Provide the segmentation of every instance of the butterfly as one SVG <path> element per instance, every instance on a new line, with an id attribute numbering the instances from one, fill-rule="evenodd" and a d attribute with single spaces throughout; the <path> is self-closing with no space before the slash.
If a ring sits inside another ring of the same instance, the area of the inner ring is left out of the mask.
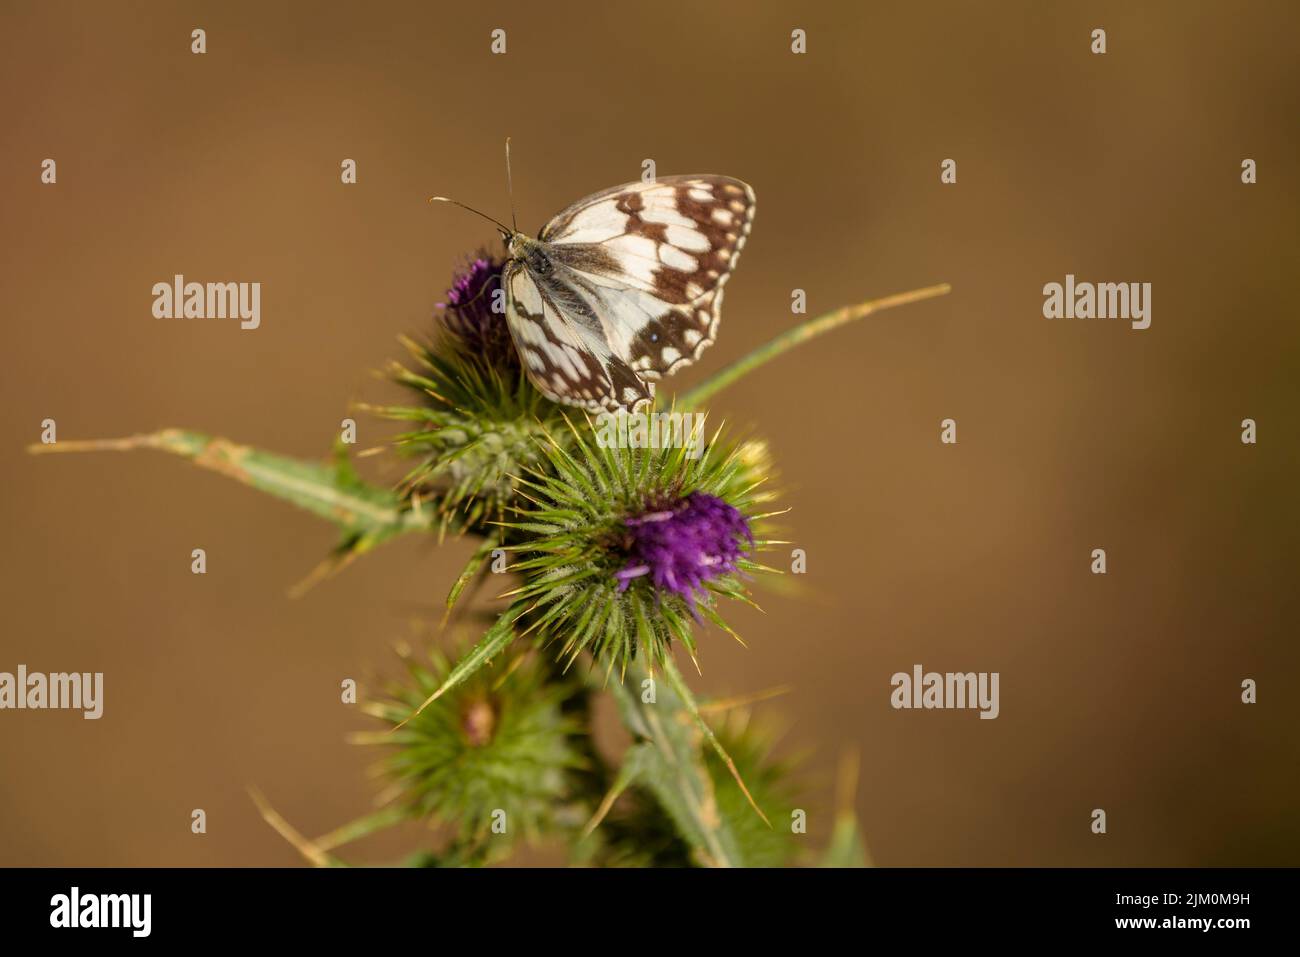
<path id="1" fill-rule="evenodd" d="M 507 325 L 529 380 L 549 400 L 595 412 L 636 411 L 652 402 L 656 381 L 695 362 L 717 336 L 723 292 L 751 230 L 755 209 L 755 191 L 743 181 L 718 175 L 692 175 L 629 183 L 589 195 L 553 217 L 535 239 L 498 223 L 509 253 L 501 275 Z"/>

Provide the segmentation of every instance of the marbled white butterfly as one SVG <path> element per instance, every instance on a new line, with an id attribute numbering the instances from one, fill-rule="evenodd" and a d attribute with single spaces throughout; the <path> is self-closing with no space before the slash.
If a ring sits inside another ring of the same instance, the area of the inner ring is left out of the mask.
<path id="1" fill-rule="evenodd" d="M 672 176 L 619 186 L 585 197 L 550 220 L 536 239 L 498 223 L 509 252 L 502 276 L 508 327 L 530 380 L 549 400 L 597 411 L 636 410 L 653 399 L 655 381 L 694 362 L 717 336 L 723 292 L 751 229 L 755 208 L 755 193 L 746 183 L 722 175 Z"/>

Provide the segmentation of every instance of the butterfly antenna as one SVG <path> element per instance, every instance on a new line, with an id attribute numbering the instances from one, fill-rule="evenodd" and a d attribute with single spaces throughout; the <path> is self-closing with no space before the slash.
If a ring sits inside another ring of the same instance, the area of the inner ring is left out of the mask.
<path id="1" fill-rule="evenodd" d="M 506 163 L 507 169 L 507 182 L 508 194 L 512 217 L 512 225 L 517 233 L 517 220 L 513 200 L 512 179 L 510 155 L 510 138 L 507 137 L 505 148 Z"/>
<path id="2" fill-rule="evenodd" d="M 429 202 L 443 202 L 452 204 L 457 206 L 483 218 L 497 226 L 507 238 L 515 233 L 516 231 L 504 226 L 502 223 L 474 208 L 449 198 L 440 196 L 430 197 Z"/>

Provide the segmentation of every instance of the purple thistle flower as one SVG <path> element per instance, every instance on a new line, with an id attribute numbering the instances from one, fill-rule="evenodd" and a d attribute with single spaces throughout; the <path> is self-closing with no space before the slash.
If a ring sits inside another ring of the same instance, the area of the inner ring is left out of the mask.
<path id="1" fill-rule="evenodd" d="M 503 264 L 484 251 L 466 261 L 465 269 L 455 275 L 445 301 L 436 304 L 447 329 L 465 350 L 484 359 L 489 364 L 506 367 L 518 367 L 518 358 L 509 334 L 504 315 L 496 313 L 492 309 L 494 294 L 500 287 Z"/>
<path id="2" fill-rule="evenodd" d="M 696 598 L 705 596 L 707 582 L 722 575 L 738 571 L 737 561 L 748 554 L 754 543 L 748 521 L 740 511 L 720 498 L 695 491 L 671 506 L 624 519 L 630 538 L 628 564 L 616 574 L 620 591 L 625 591 L 636 577 L 649 576 L 657 592 L 672 592 L 686 599 L 694 615 Z"/>

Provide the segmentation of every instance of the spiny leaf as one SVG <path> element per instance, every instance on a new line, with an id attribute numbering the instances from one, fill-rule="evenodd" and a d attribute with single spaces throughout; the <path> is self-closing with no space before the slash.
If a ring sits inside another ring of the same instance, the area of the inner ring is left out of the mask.
<path id="1" fill-rule="evenodd" d="M 948 282 L 843 307 L 807 321 L 787 331 L 725 368 L 677 399 L 676 404 L 686 408 L 699 407 L 703 402 L 755 369 L 793 348 L 840 326 L 883 310 L 944 295 L 952 291 Z"/>
<path id="2" fill-rule="evenodd" d="M 754 800 L 733 761 L 700 713 L 693 696 L 672 659 L 666 657 L 663 662 L 666 675 L 682 703 L 729 772 L 754 810 L 764 822 L 771 826 L 767 816 Z"/>
<path id="3" fill-rule="evenodd" d="M 840 812 L 836 816 L 831 839 L 820 863 L 822 867 L 835 868 L 862 868 L 869 867 L 870 863 L 865 845 L 856 816 L 851 812 Z"/>
<path id="4" fill-rule="evenodd" d="M 499 540 L 494 536 L 489 535 L 477 548 L 467 563 L 464 569 L 452 587 L 446 599 L 446 605 L 447 613 L 451 612 L 464 589 L 480 570 L 494 548 L 499 547 Z"/>
<path id="5" fill-rule="evenodd" d="M 514 623 L 526 609 L 526 605 L 516 604 L 506 610 L 473 648 L 457 662 L 440 685 L 421 705 L 394 727 L 395 732 L 425 709 L 430 704 L 448 691 L 467 679 L 510 644 L 515 638 Z"/>
<path id="6" fill-rule="evenodd" d="M 410 813 L 407 808 L 394 804 L 356 819 L 310 842 L 317 848 L 323 851 L 329 851 L 410 819 Z"/>
<path id="7" fill-rule="evenodd" d="M 29 446 L 29 451 L 36 454 L 151 449 L 170 453 L 305 509 L 328 520 L 371 545 L 405 531 L 428 527 L 423 517 L 405 508 L 396 493 L 362 483 L 348 465 L 345 470 L 336 463 L 306 461 L 272 453 L 197 432 L 173 428 L 119 439 L 59 442 L 54 444 Z"/>
<path id="8" fill-rule="evenodd" d="M 856 752 L 849 751 L 842 754 L 837 774 L 837 809 L 831 839 L 821 861 L 822 867 L 863 868 L 871 866 L 870 859 L 853 806 L 857 787 L 858 759 Z"/>
<path id="9" fill-rule="evenodd" d="M 644 740 L 629 749 L 624 758 L 629 781 L 645 786 L 669 815 L 702 864 L 720 867 L 744 866 L 742 855 L 730 825 L 720 815 L 712 782 L 701 758 L 699 733 L 671 688 L 658 687 L 654 703 L 643 703 L 638 690 L 647 673 L 638 668 L 633 668 L 629 684 L 610 683 L 609 688 L 629 729 Z"/>

